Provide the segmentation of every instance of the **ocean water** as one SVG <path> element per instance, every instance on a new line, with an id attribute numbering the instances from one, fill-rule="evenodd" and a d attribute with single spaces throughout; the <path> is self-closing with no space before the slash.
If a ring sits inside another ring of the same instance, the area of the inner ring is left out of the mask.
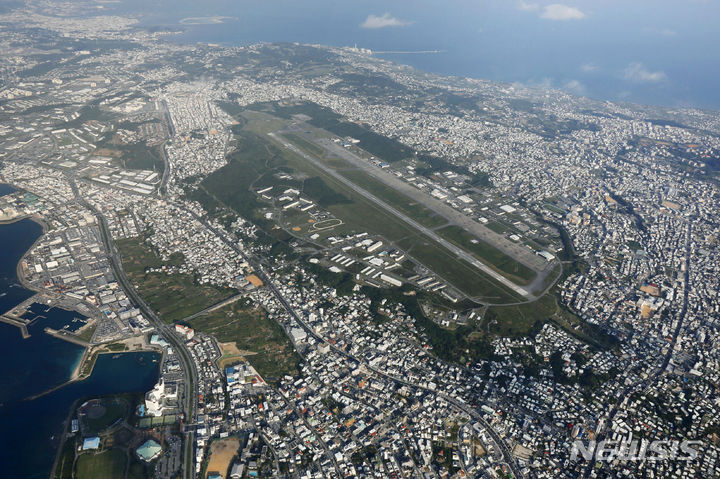
<path id="1" fill-rule="evenodd" d="M 16 189 L 10 185 L 4 183 L 0 183 L 0 197 L 16 191 Z"/>
<path id="2" fill-rule="evenodd" d="M 260 42 L 294 42 L 369 48 L 376 51 L 443 50 L 443 53 L 419 55 L 387 54 L 382 57 L 434 73 L 547 86 L 594 98 L 651 104 L 720 109 L 720 95 L 716 82 L 720 74 L 720 30 L 711 19 L 720 18 L 720 2 L 663 0 L 607 1 L 577 0 L 571 3 L 582 18 L 562 20 L 551 20 L 544 11 L 547 2 L 495 0 L 416 0 L 412 2 L 311 0 L 207 0 L 200 2 L 189 0 L 126 0 L 121 3 L 107 3 L 102 11 L 138 15 L 143 25 L 183 28 L 185 33 L 170 38 L 183 43 L 205 42 L 232 45 L 245 45 Z M 182 18 L 220 16 L 231 17 L 226 23 L 203 25 L 180 25 Z M 393 25 L 382 28 L 363 28 L 370 15 L 388 20 Z"/>
<path id="3" fill-rule="evenodd" d="M 27 327 L 31 337 L 23 340 L 18 327 L 0 323 L 0 409 L 0 422 L 4 431 L 0 434 L 0 475 L 3 479 L 16 479 L 47 478 L 50 474 L 63 423 L 74 400 L 90 396 L 149 390 L 158 379 L 157 353 L 127 353 L 116 355 L 103 355 L 99 357 L 92 375 L 83 381 L 73 383 L 33 400 L 26 399 L 66 382 L 70 377 L 82 355 L 83 348 L 45 334 L 43 330 L 47 325 L 60 330 L 64 324 L 70 324 L 79 314 L 55 308 L 49 309 L 45 305 L 35 304 L 32 308 L 34 313 L 44 315 Z M 26 219 L 15 223 L 0 225 L 0 311 L 4 313 L 31 296 L 32 292 L 17 284 L 16 265 L 24 253 L 42 233 L 42 229 L 36 222 Z M 0 192 L 7 190 L 0 184 Z"/>
<path id="4" fill-rule="evenodd" d="M 34 326 L 36 323 L 44 328 L 49 327 L 56 330 L 64 330 L 70 332 L 76 332 L 90 319 L 79 313 L 37 303 L 33 303 L 28 309 L 23 318 L 30 320 Z"/>
<path id="5" fill-rule="evenodd" d="M 32 296 L 33 292 L 25 289 L 18 282 L 16 271 L 17 264 L 27 250 L 42 234 L 42 227 L 37 223 L 29 219 L 24 219 L 20 221 L 8 224 L 0 225 L 0 314 L 8 311 L 18 304 Z"/>

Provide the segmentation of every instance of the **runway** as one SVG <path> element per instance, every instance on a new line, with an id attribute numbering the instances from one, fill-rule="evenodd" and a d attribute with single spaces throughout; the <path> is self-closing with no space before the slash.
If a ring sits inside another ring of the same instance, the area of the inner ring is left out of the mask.
<path id="1" fill-rule="evenodd" d="M 471 254 L 449 242 L 430 229 L 422 225 L 377 197 L 331 169 L 319 161 L 306 154 L 289 142 L 274 133 L 267 134 L 281 144 L 303 158 L 352 190 L 367 199 L 399 218 L 445 248 L 513 291 L 530 300 L 537 299 L 531 292 L 521 286 L 517 285 L 478 260 Z"/>

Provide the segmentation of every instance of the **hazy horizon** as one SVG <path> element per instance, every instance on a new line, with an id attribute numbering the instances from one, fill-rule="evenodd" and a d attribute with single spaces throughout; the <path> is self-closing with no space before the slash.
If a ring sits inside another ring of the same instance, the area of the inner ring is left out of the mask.
<path id="1" fill-rule="evenodd" d="M 625 2 L 613 0 L 601 3 L 586 1 L 559 3 L 488 0 L 481 2 L 453 0 L 442 5 L 424 0 L 412 3 L 371 1 L 334 3 L 328 0 L 314 0 L 300 4 L 289 0 L 265 2 L 210 0 L 200 5 L 185 0 L 156 2 L 150 6 L 137 0 L 129 0 L 122 3 L 103 4 L 103 11 L 139 14 L 144 25 L 177 25 L 185 17 L 218 15 L 232 17 L 222 24 L 182 26 L 187 30 L 176 39 L 185 42 L 211 42 L 242 45 L 261 41 L 315 43 L 336 46 L 352 45 L 377 50 L 444 50 L 441 54 L 419 55 L 393 55 L 386 58 L 437 73 L 557 88 L 592 98 L 667 106 L 720 109 L 720 91 L 715 87 L 720 73 L 720 53 L 715 53 L 712 46 L 720 43 L 720 31 L 702 20 L 720 16 L 720 5 L 699 1 L 676 2 L 640 0 Z"/>

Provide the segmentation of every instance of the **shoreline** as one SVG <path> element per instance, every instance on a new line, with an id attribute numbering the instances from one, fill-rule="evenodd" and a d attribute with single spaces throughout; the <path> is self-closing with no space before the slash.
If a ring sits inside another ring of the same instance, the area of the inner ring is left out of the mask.
<path id="1" fill-rule="evenodd" d="M 24 398 L 23 401 L 31 401 L 51 393 L 75 382 L 79 382 L 89 378 L 92 374 L 98 359 L 101 355 L 116 354 L 138 353 L 143 352 L 158 353 L 162 354 L 162 348 L 158 348 L 152 345 L 146 345 L 140 348 L 117 351 L 106 349 L 94 349 L 98 347 L 102 348 L 112 344 L 124 344 L 121 342 L 117 342 L 87 347 L 69 379 L 59 384 L 39 393 Z M 88 371 L 80 372 L 88 363 L 90 366 Z"/>
<path id="2" fill-rule="evenodd" d="M 40 295 L 44 296 L 46 292 L 35 287 L 26 280 L 23 265 L 26 261 L 28 255 L 46 235 L 50 228 L 48 224 L 42 217 L 37 214 L 25 215 L 8 220 L 4 220 L 0 221 L 0 226 L 15 223 L 28 219 L 41 226 L 42 231 L 38 238 L 29 246 L 16 265 L 16 275 L 18 283 L 25 289 L 34 293 L 28 300 L 38 297 Z M 72 343 L 82 347 L 84 351 L 74 367 L 69 379 L 56 386 L 38 394 L 25 398 L 25 400 L 32 400 L 50 393 L 76 381 L 84 379 L 90 375 L 94 369 L 94 361 L 87 375 L 81 375 L 80 372 L 90 358 L 88 358 L 88 352 L 93 349 L 93 345 L 89 343 L 85 346 L 79 344 L 80 338 L 76 340 L 67 337 L 63 334 L 55 331 L 55 334 L 50 333 L 46 328 L 43 332 L 58 339 Z M 5 314 L 9 313 L 24 303 L 24 301 L 12 307 L 7 313 L 3 313 L 3 322 L 13 325 L 19 328 L 24 339 L 31 337 L 27 330 L 27 323 L 19 324 L 22 321 L 13 322 L 5 320 Z M 50 298 L 50 303 L 41 303 L 47 306 L 86 315 L 76 310 L 67 308 L 62 305 L 58 304 Z M 11 183 L 4 183 L 14 187 Z"/>
<path id="3" fill-rule="evenodd" d="M 35 294 L 28 299 L 34 298 L 39 295 L 44 295 L 46 292 L 35 287 L 26 280 L 23 265 L 26 261 L 28 255 L 46 235 L 50 228 L 49 224 L 38 214 L 26 215 L 5 221 L 0 221 L 0 225 L 13 223 L 28 219 L 41 226 L 42 230 L 40 235 L 28 248 L 19 260 L 16 266 L 16 274 L 19 285 Z M 77 380 L 80 375 L 80 371 L 86 360 L 88 350 L 92 348 L 92 343 L 88 342 L 86 347 L 78 343 L 83 340 L 79 338 L 74 340 L 56 331 L 55 334 L 48 333 L 47 328 L 43 331 L 53 337 L 84 347 L 83 353 L 74 368 L 69 380 L 60 385 L 37 396 L 46 394 L 65 385 Z M 47 306 L 81 314 L 86 315 L 74 309 L 69 309 L 62 305 L 57 303 L 50 297 L 50 303 L 43 303 Z M 19 327 L 23 333 L 23 327 L 18 324 L 14 324 Z M 15 305 L 10 311 L 18 307 L 20 305 Z M 13 187 L 16 187 L 9 183 L 5 183 Z M 94 364 L 90 371 L 91 373 L 94 368 Z M 25 326 L 24 332 L 28 332 Z M 22 338 L 26 339 L 25 333 Z M 97 318 L 88 318 L 91 319 L 97 320 Z"/>
<path id="4" fill-rule="evenodd" d="M 47 327 L 42 332 L 56 338 L 74 344 L 83 348 L 82 354 L 75 365 L 68 379 L 57 385 L 37 394 L 27 397 L 23 401 L 30 401 L 49 394 L 70 384 L 87 379 L 93 373 L 98 357 L 102 354 L 121 354 L 129 352 L 158 352 L 158 348 L 146 342 L 144 333 L 140 344 L 135 343 L 137 336 L 114 342 L 96 344 L 82 339 L 74 333 L 69 333 Z M 0 220 L 0 226 L 15 223 L 28 219 L 41 226 L 42 232 L 38 237 L 26 250 L 16 264 L 16 275 L 18 283 L 24 288 L 33 293 L 31 297 L 19 303 L 3 314 L 1 320 L 6 323 L 19 328 L 24 339 L 30 338 L 27 327 L 28 322 L 5 316 L 22 305 L 26 302 L 43 297 L 49 301 L 38 303 L 48 307 L 61 309 L 88 317 L 88 323 L 77 331 L 81 331 L 99 318 L 90 316 L 73 308 L 69 308 L 57 301 L 44 290 L 36 287 L 27 281 L 24 270 L 27 266 L 26 258 L 46 235 L 50 228 L 48 223 L 39 213 L 22 215 L 8 220 Z M 113 344 L 122 344 L 124 347 L 122 351 L 115 351 L 106 348 Z M 0 179 L 0 183 L 9 185 L 19 191 L 23 190 Z"/>

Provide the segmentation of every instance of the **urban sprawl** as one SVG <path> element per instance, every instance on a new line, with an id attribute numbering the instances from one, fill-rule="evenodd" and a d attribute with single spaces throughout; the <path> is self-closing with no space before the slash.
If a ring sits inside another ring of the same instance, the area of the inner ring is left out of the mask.
<path id="1" fill-rule="evenodd" d="M 144 31 L 132 17 L 74 16 L 83 5 L 33 3 L 0 15 L 2 54 L 0 98 L 0 178 L 17 189 L 0 199 L 0 221 L 34 217 L 46 231 L 21 261 L 22 282 L 38 294 L 3 317 L 22 326 L 22 312 L 34 301 L 74 310 L 87 317 L 80 326 L 47 332 L 87 346 L 86 358 L 117 351 L 154 350 L 161 354 L 159 383 L 141 400 L 137 429 L 154 438 L 136 451 L 155 477 L 527 477 L 717 477 L 720 470 L 720 370 L 717 328 L 720 320 L 720 262 L 717 173 L 720 166 L 720 115 L 714 112 L 646 107 L 595 101 L 552 90 L 427 74 L 379 59 L 360 49 L 302 45 L 188 46 L 168 42 L 173 33 Z M 571 453 L 579 444 L 630 444 L 634 439 L 641 448 L 653 441 L 698 441 L 692 460 L 643 460 Z M 80 441 L 79 457 L 112 449 L 111 433 L 89 438 L 69 427 L 65 441 Z M 443 267 L 443 254 L 481 278 L 465 282 Z M 377 208 L 385 214 L 363 229 L 362 209 Z M 256 322 L 267 337 L 241 340 Z M 235 448 L 227 462 L 220 461 L 221 445 Z"/>

